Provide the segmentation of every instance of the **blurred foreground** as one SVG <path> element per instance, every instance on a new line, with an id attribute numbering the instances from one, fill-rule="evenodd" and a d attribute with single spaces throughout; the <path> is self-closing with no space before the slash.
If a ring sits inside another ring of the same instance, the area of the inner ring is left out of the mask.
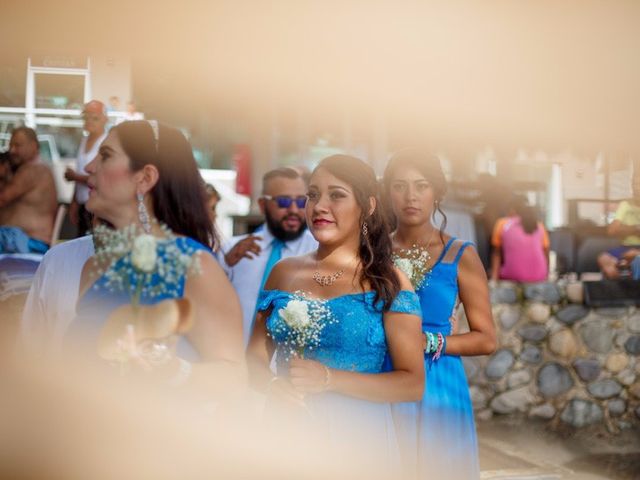
<path id="1" fill-rule="evenodd" d="M 77 365 L 43 363 L 30 365 L 23 358 L 16 363 L 5 362 L 0 371 L 3 392 L 0 396 L 0 479 L 98 479 L 257 478 L 355 478 L 364 472 L 361 462 L 357 472 L 353 469 L 357 462 L 338 463 L 329 460 L 342 457 L 331 452 L 332 446 L 315 442 L 311 437 L 289 436 L 291 430 L 282 424 L 277 432 L 264 426 L 251 409 L 251 400 L 234 392 L 215 403 L 203 397 L 202 392 L 174 389 L 128 377 L 124 378 Z M 375 471 L 366 471 L 367 477 L 376 477 Z"/>

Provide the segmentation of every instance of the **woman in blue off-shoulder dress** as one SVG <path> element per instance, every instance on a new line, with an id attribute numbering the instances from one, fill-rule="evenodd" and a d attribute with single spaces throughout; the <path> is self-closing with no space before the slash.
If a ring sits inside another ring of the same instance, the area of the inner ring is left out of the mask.
<path id="1" fill-rule="evenodd" d="M 305 256 L 289 258 L 275 265 L 258 300 L 258 312 L 247 353 L 251 383 L 280 400 L 280 405 L 288 405 L 295 419 L 295 412 L 306 411 L 306 426 L 311 437 L 327 439 L 348 461 L 363 452 L 370 468 L 374 468 L 377 474 L 396 474 L 400 471 L 398 446 L 391 411 L 391 402 L 418 400 L 422 396 L 424 372 L 420 334 L 419 301 L 406 277 L 393 267 L 387 227 L 379 205 L 376 180 L 373 170 L 362 161 L 344 154 L 325 158 L 314 171 L 310 179 L 306 212 L 309 228 L 319 244 L 318 250 Z M 393 362 L 393 369 L 383 373 L 383 362 L 388 352 Z M 274 353 L 277 371 L 275 376 L 268 366 Z"/>
<path id="2" fill-rule="evenodd" d="M 454 239 L 444 233 L 446 218 L 439 207 L 446 190 L 446 182 L 438 159 L 412 150 L 398 152 L 390 161 L 384 173 L 385 190 L 397 228 L 393 235 L 394 261 L 410 278 L 420 299 L 422 310 L 422 332 L 426 378 L 425 392 L 419 403 L 394 404 L 394 417 L 402 447 L 405 466 L 420 478 L 433 478 L 470 480 L 479 478 L 478 451 L 472 404 L 461 356 L 490 354 L 495 349 L 496 341 L 485 271 L 478 256 L 469 243 Z M 459 300 L 463 304 L 470 329 L 467 333 L 454 334 L 455 315 Z M 437 210 L 442 214 L 445 222 L 442 228 L 433 227 L 432 218 Z"/>

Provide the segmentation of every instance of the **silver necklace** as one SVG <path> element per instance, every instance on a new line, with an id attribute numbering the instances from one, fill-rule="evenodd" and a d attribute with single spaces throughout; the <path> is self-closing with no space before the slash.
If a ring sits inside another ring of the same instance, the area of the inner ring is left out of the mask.
<path id="1" fill-rule="evenodd" d="M 330 286 L 334 284 L 344 273 L 344 269 L 341 269 L 333 273 L 326 275 L 322 275 L 319 270 L 319 263 L 317 259 L 315 262 L 315 270 L 312 275 L 313 280 L 317 283 L 322 287 Z"/>
<path id="2" fill-rule="evenodd" d="M 313 280 L 317 282 L 320 286 L 324 287 L 326 286 L 330 286 L 338 279 L 344 274 L 344 270 L 342 269 L 334 273 L 327 275 L 321 275 L 317 269 L 312 276 Z"/>

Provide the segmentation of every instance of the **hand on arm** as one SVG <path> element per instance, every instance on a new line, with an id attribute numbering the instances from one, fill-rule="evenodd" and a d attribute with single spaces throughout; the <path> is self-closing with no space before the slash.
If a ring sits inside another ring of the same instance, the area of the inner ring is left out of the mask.
<path id="1" fill-rule="evenodd" d="M 225 255 L 225 263 L 230 267 L 232 267 L 244 258 L 252 259 L 256 256 L 260 254 L 261 249 L 258 241 L 262 239 L 262 237 L 251 235 L 235 244 Z"/>
<path id="2" fill-rule="evenodd" d="M 75 177 L 76 173 L 75 170 L 70 167 L 68 167 L 65 169 L 64 176 L 67 181 L 75 181 Z"/>
<path id="3" fill-rule="evenodd" d="M 88 180 L 89 176 L 88 174 L 84 174 L 77 172 L 73 169 L 69 167 L 65 170 L 64 176 L 67 181 L 73 181 L 79 183 L 86 184 Z"/>

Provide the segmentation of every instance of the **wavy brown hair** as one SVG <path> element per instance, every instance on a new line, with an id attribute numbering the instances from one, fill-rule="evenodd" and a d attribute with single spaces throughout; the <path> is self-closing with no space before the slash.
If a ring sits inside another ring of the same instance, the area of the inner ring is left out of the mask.
<path id="1" fill-rule="evenodd" d="M 205 205 L 207 194 L 193 155 L 191 146 L 180 130 L 162 124 L 158 124 L 158 136 L 156 141 L 153 129 L 148 121 L 128 121 L 119 124 L 111 129 L 118 134 L 119 141 L 130 160 L 131 171 L 138 171 L 148 164 L 154 165 L 158 169 L 159 175 L 158 181 L 151 191 L 155 217 L 175 233 L 189 237 L 212 249 L 217 243 L 217 237 Z"/>
<path id="2" fill-rule="evenodd" d="M 373 305 L 378 305 L 381 300 L 383 304 L 382 311 L 388 311 L 392 303 L 400 290 L 400 282 L 395 270 L 392 259 L 392 247 L 389 228 L 382 208 L 376 176 L 372 168 L 360 159 L 351 156 L 338 154 L 323 159 L 313 172 L 322 168 L 350 186 L 353 190 L 356 201 L 361 210 L 360 225 L 366 222 L 368 234 L 364 235 L 361 228 L 358 254 L 362 267 L 362 274 L 360 278 L 360 286 L 365 290 L 365 281 L 369 282 L 371 288 L 376 294 Z M 376 201 L 376 207 L 372 214 L 368 214 L 372 196 Z"/>

